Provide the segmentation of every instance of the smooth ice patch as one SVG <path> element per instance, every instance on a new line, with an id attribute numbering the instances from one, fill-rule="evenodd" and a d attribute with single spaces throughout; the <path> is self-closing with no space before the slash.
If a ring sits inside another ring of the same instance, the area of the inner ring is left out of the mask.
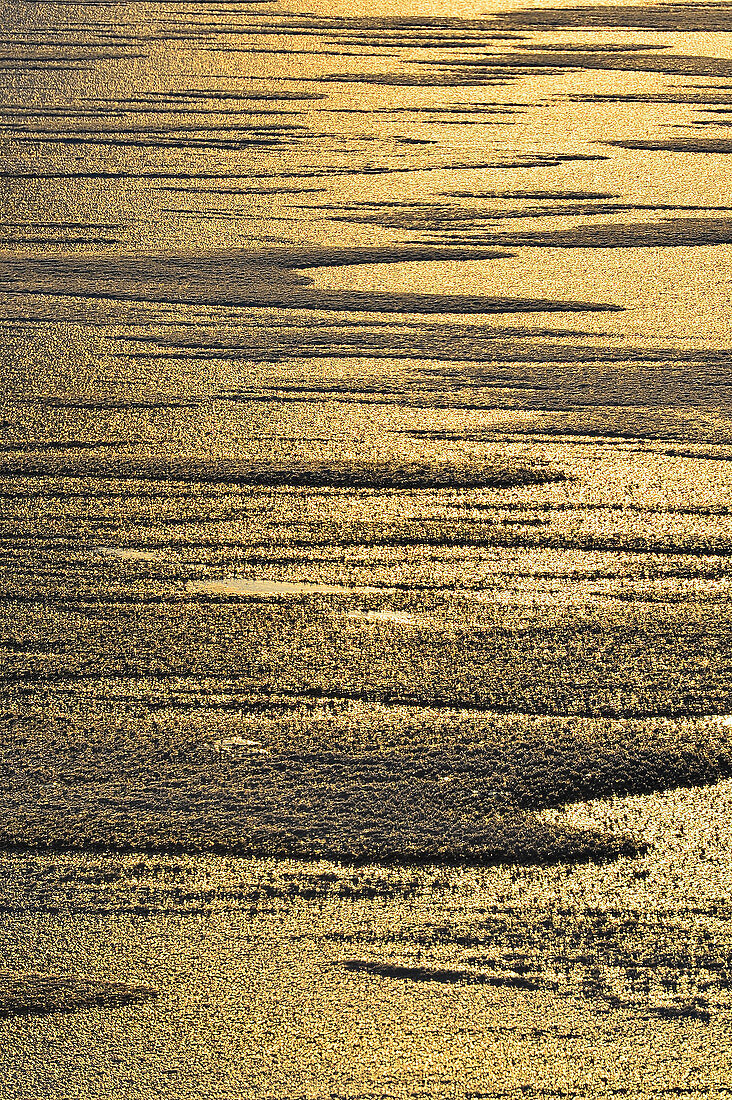
<path id="1" fill-rule="evenodd" d="M 115 558 L 122 560 L 137 561 L 160 561 L 160 554 L 156 552 L 122 547 L 97 547 L 93 552 L 99 556 Z"/>
<path id="2" fill-rule="evenodd" d="M 413 625 L 418 625 L 427 621 L 426 617 L 421 615 L 401 611 L 377 610 L 370 611 L 354 611 L 349 613 L 347 617 L 351 619 L 364 620 L 368 622 L 383 622 L 406 626 Z"/>
<path id="3" fill-rule="evenodd" d="M 225 756 L 232 758 L 240 758 L 246 756 L 262 756 L 269 755 L 269 751 L 257 740 L 236 736 L 228 738 L 211 740 L 203 743 L 208 746 L 221 758 Z"/>
<path id="4" fill-rule="evenodd" d="M 363 586 L 333 585 L 305 582 L 293 582 L 265 579 L 236 578 L 193 580 L 186 583 L 187 592 L 215 595 L 276 596 L 295 596 L 305 594 L 337 594 L 370 593 L 384 590 L 373 587 Z"/>

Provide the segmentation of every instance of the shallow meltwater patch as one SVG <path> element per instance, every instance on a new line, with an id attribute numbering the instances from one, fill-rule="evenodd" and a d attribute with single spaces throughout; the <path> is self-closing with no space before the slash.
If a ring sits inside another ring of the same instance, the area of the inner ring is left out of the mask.
<path id="1" fill-rule="evenodd" d="M 229 457 L 196 458 L 192 456 L 114 462 L 18 461 L 0 464 L 0 478 L 89 478 L 250 486 L 255 488 L 350 489 L 376 490 L 457 489 L 483 488 L 501 489 L 537 486 L 565 481 L 570 477 L 565 471 L 539 462 L 511 461 L 468 463 L 399 461 L 309 460 L 295 462 L 242 460 Z"/>
<path id="2" fill-rule="evenodd" d="M 89 978 L 77 978 L 38 973 L 19 974 L 9 971 L 0 971 L 0 1018 L 28 1015 L 44 1015 L 56 1012 L 69 1012 L 91 1007 L 108 1006 L 120 1006 L 147 1001 L 158 996 L 157 991 L 151 987 Z"/>
<path id="3" fill-rule="evenodd" d="M 59 299 L 71 298 L 133 302 L 332 311 L 434 314 L 447 313 L 484 314 L 507 313 L 621 311 L 613 302 L 603 302 L 469 294 L 420 293 L 416 291 L 364 290 L 314 286 L 312 278 L 300 273 L 310 269 L 469 259 L 487 261 L 507 258 L 505 250 L 469 245 L 435 246 L 429 243 L 411 246 L 242 249 L 138 255 L 105 253 L 95 256 L 0 253 L 0 289 L 8 293 L 48 297 L 60 314 Z"/>
<path id="4" fill-rule="evenodd" d="M 265 596 L 293 596 L 315 594 L 349 594 L 374 593 L 385 590 L 371 586 L 360 586 L 336 585 L 313 582 L 291 582 L 272 579 L 233 578 L 226 578 L 193 580 L 186 583 L 186 592 L 207 595 L 240 596 L 260 597 Z"/>
<path id="5" fill-rule="evenodd" d="M 352 959 L 343 961 L 342 968 L 349 972 L 360 972 L 386 978 L 393 978 L 416 982 L 435 982 L 451 984 L 461 984 L 518 985 L 524 988 L 539 988 L 539 984 L 528 979 L 517 978 L 512 981 L 502 976 L 491 975 L 465 969 L 455 969 L 426 966 L 410 966 L 367 960 Z"/>

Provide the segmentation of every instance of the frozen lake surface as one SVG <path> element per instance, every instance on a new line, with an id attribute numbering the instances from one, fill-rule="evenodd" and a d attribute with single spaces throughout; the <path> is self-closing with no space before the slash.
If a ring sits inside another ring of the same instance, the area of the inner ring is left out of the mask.
<path id="1" fill-rule="evenodd" d="M 728 788 L 732 767 L 732 492 L 731 319 L 732 10 L 729 4 L 361 3 L 248 0 L 16 2 L 5 9 L 0 77 L 3 200 L 0 248 L 0 523 L 0 845 L 3 851 L 3 1071 L 11 1100 L 119 1095 L 230 1098 L 723 1096 L 731 1091 Z M 259 752 L 213 751 L 224 744 L 262 746 Z"/>

